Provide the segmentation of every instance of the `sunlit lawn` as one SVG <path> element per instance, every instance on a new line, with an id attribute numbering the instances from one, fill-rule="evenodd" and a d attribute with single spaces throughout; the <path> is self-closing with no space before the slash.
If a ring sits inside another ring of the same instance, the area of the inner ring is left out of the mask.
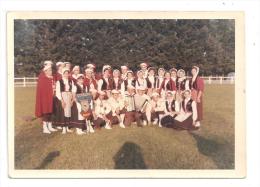
<path id="1" fill-rule="evenodd" d="M 186 131 L 176 131 L 172 129 L 160 128 L 153 126 L 140 128 L 133 126 L 123 129 L 115 127 L 111 130 L 102 129 L 90 135 L 77 136 L 75 133 L 71 134 L 62 135 L 60 131 L 50 135 L 42 134 L 42 126 L 37 119 L 28 120 L 29 117 L 33 117 L 34 113 L 35 97 L 35 88 L 15 88 L 15 165 L 16 169 L 109 169 L 117 168 L 126 169 L 132 168 L 139 169 L 147 168 L 152 169 L 234 169 L 234 85 L 206 85 L 204 101 L 204 121 L 203 119 L 201 130 L 190 133 Z"/>

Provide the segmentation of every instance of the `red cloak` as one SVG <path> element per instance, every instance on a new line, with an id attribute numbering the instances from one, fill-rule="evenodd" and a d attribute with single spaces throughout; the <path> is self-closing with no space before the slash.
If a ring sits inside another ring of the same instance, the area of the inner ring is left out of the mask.
<path id="1" fill-rule="evenodd" d="M 39 78 L 38 76 L 36 95 L 36 99 L 35 112 L 35 116 L 38 117 L 42 117 L 43 113 L 44 114 L 52 113 L 53 109 L 53 78 L 48 78 L 44 73 L 40 73 Z"/>

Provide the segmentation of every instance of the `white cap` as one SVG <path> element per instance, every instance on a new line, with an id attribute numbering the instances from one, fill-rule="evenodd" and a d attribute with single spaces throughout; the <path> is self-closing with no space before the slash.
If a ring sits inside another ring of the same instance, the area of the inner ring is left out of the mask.
<path id="1" fill-rule="evenodd" d="M 124 65 L 120 67 L 122 68 L 120 69 L 128 69 L 128 67 Z"/>
<path id="2" fill-rule="evenodd" d="M 86 67 L 91 68 L 95 68 L 96 66 L 94 64 L 90 63 L 89 64 L 88 63 Z"/>
<path id="3" fill-rule="evenodd" d="M 142 70 L 138 70 L 137 73 L 137 75 L 142 72 L 143 74 L 143 71 Z"/>
<path id="4" fill-rule="evenodd" d="M 117 72 L 119 72 L 119 73 L 121 72 L 117 69 L 114 69 L 113 72 L 113 74 Z"/>
<path id="5" fill-rule="evenodd" d="M 140 66 L 142 67 L 143 66 L 148 67 L 148 64 L 146 63 L 141 63 Z"/>
<path id="6" fill-rule="evenodd" d="M 84 75 L 82 74 L 78 74 L 77 77 L 78 80 L 80 77 L 84 78 Z"/>
<path id="7" fill-rule="evenodd" d="M 102 69 L 103 74 L 105 70 L 106 69 L 111 69 L 111 66 L 109 65 L 104 65 Z"/>
<path id="8" fill-rule="evenodd" d="M 57 66 L 63 65 L 65 63 L 61 62 L 57 62 L 56 65 Z"/>
<path id="9" fill-rule="evenodd" d="M 159 67 L 158 72 L 162 70 L 162 71 L 166 71 L 165 70 L 164 68 L 160 68 Z"/>
<path id="10" fill-rule="evenodd" d="M 174 96 L 175 92 L 171 91 L 167 91 L 167 95 L 169 95 Z"/>
<path id="11" fill-rule="evenodd" d="M 63 68 L 62 70 L 62 74 L 64 74 L 67 70 L 69 72 L 71 71 L 67 68 Z"/>
<path id="12" fill-rule="evenodd" d="M 52 61 L 46 60 L 48 61 L 44 61 L 44 66 L 48 65 L 52 65 L 54 63 Z"/>
<path id="13" fill-rule="evenodd" d="M 180 69 L 176 72 L 178 73 L 183 72 L 185 73 L 186 72 L 182 69 Z"/>
<path id="14" fill-rule="evenodd" d="M 81 68 L 77 65 L 73 67 L 72 71 L 73 73 L 76 69 L 80 69 Z"/>
<path id="15" fill-rule="evenodd" d="M 43 69 L 43 71 L 45 71 L 53 67 L 50 65 L 46 65 Z"/>
<path id="16" fill-rule="evenodd" d="M 110 92 L 113 94 L 119 94 L 120 92 L 118 90 L 114 89 Z"/>
<path id="17" fill-rule="evenodd" d="M 93 70 L 89 68 L 88 67 L 87 69 L 86 67 L 85 72 L 91 72 L 92 74 Z"/>
<path id="18" fill-rule="evenodd" d="M 198 66 L 193 66 L 192 69 L 195 68 L 197 71 L 196 76 L 198 76 L 200 69 Z"/>
<path id="19" fill-rule="evenodd" d="M 175 68 L 171 68 L 170 71 L 171 73 L 173 71 L 177 72 L 177 69 Z"/>
<path id="20" fill-rule="evenodd" d="M 65 66 L 67 64 L 72 64 L 69 62 L 64 62 Z"/>
<path id="21" fill-rule="evenodd" d="M 132 70 L 128 70 L 127 73 L 128 75 L 128 73 L 132 73 L 133 75 L 133 71 Z"/>
<path id="22" fill-rule="evenodd" d="M 152 97 L 156 97 L 160 96 L 159 93 L 155 92 L 153 92 L 151 96 Z"/>

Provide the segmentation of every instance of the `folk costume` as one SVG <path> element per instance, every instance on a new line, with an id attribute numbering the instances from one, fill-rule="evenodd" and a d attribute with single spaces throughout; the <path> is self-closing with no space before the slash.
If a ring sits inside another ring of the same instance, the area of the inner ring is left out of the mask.
<path id="1" fill-rule="evenodd" d="M 174 82 L 171 78 L 165 78 L 162 83 L 161 86 L 160 91 L 162 98 L 165 98 L 167 92 L 170 91 L 174 92 L 175 94 L 176 90 L 176 86 Z"/>
<path id="2" fill-rule="evenodd" d="M 170 92 L 168 92 L 167 95 L 167 97 L 165 101 L 165 112 L 163 117 L 161 121 L 161 123 L 163 127 L 172 128 L 174 124 L 174 120 L 177 115 L 180 111 L 180 103 L 176 100 L 174 98 L 174 93 Z"/>
<path id="3" fill-rule="evenodd" d="M 157 82 L 155 75 L 154 76 L 155 72 L 155 68 L 151 67 L 148 69 L 148 77 L 146 79 L 148 91 L 147 89 L 147 95 L 151 96 L 152 94 L 156 89 L 156 80 Z"/>
<path id="4" fill-rule="evenodd" d="M 144 72 L 141 70 L 140 69 L 137 73 L 137 78 L 135 84 L 136 90 L 140 88 L 140 87 L 145 88 L 146 91 L 147 87 L 147 81 L 144 77 Z M 142 75 L 143 73 L 143 77 Z"/>
<path id="5" fill-rule="evenodd" d="M 119 125 L 121 128 L 125 128 L 124 121 L 126 110 L 125 104 L 123 99 L 119 97 L 119 91 L 117 90 L 112 90 L 112 95 L 108 100 L 108 104 L 109 104 L 111 108 L 111 112 L 108 118 L 109 118 L 110 121 L 112 125 L 120 123 L 119 124 Z M 118 94 L 118 96 L 117 97 L 114 95 Z"/>
<path id="6" fill-rule="evenodd" d="M 46 65 L 43 70 L 43 72 L 39 75 L 37 83 L 36 94 L 36 95 L 35 116 L 42 119 L 43 125 L 43 133 L 51 133 L 51 131 L 55 131 L 57 130 L 52 127 L 52 121 L 51 116 L 53 112 L 53 107 L 54 81 L 53 76 L 49 75 L 47 75 L 46 71 L 52 68 L 51 67 L 50 65 Z"/>
<path id="7" fill-rule="evenodd" d="M 120 90 L 120 92 L 122 88 L 123 90 L 122 86 L 123 80 L 121 79 L 120 72 L 119 70 L 115 69 L 113 72 L 112 84 L 111 88 L 116 90 Z"/>
<path id="8" fill-rule="evenodd" d="M 131 85 L 128 85 L 127 90 L 125 93 L 124 97 L 124 101 L 126 104 L 125 120 L 124 121 L 125 126 L 130 126 L 132 122 L 133 123 L 136 122 L 136 118 L 135 103 L 134 97 L 135 93 L 135 87 Z"/>
<path id="9" fill-rule="evenodd" d="M 56 82 L 62 79 L 62 70 L 64 66 L 64 63 L 62 62 L 57 62 L 56 65 L 56 73 L 54 75 L 54 81 Z"/>
<path id="10" fill-rule="evenodd" d="M 150 106 L 151 106 L 150 113 L 151 111 L 151 120 L 153 121 L 153 125 L 154 125 L 158 124 L 160 128 L 161 126 L 162 128 L 161 124 L 161 120 L 164 115 L 165 111 L 164 113 L 165 108 L 165 104 L 163 99 L 159 97 L 160 95 L 156 92 L 155 91 L 152 95 L 152 98 Z"/>
<path id="11" fill-rule="evenodd" d="M 143 77 L 146 78 L 148 77 L 148 64 L 146 63 L 141 63 L 140 66 L 141 70 L 143 73 L 144 74 Z"/>
<path id="12" fill-rule="evenodd" d="M 88 88 L 83 84 L 83 80 L 81 84 L 78 80 L 80 79 L 84 79 L 84 75 L 82 74 L 78 74 L 76 79 L 77 81 L 75 84 L 75 85 L 72 90 L 73 96 L 74 99 L 73 104 L 71 108 L 71 118 L 70 123 L 72 127 L 76 128 L 76 131 L 78 135 L 84 134 L 83 130 L 86 130 L 86 121 L 84 116 L 82 116 L 82 109 L 81 102 L 80 104 L 78 100 L 77 102 L 76 96 L 79 94 L 81 94 L 89 92 Z"/>
<path id="13" fill-rule="evenodd" d="M 165 72 L 164 68 L 159 68 L 158 73 L 158 75 L 156 79 L 156 91 L 160 94 L 162 93 L 160 93 L 162 85 L 162 84 L 164 80 L 164 76 Z"/>
<path id="14" fill-rule="evenodd" d="M 123 90 L 126 91 L 127 91 L 128 86 L 130 85 L 134 87 L 135 87 L 135 83 L 136 83 L 135 79 L 133 75 L 133 72 L 132 71 L 128 71 L 127 74 L 127 78 L 128 79 L 124 80 L 122 87 L 123 85 Z"/>
<path id="15" fill-rule="evenodd" d="M 183 99 L 183 95 L 182 97 L 184 91 L 187 90 L 189 90 L 190 89 L 189 84 L 189 80 L 187 77 L 186 79 L 185 72 L 183 69 L 179 69 L 181 70 L 178 70 L 177 75 L 178 75 L 176 84 L 177 88 L 176 98 L 180 103 Z"/>
<path id="16" fill-rule="evenodd" d="M 54 100 L 54 106 L 53 121 L 53 125 L 62 127 L 62 134 L 66 134 L 66 132 L 70 132 L 72 131 L 68 128 L 70 125 L 71 111 L 72 101 L 73 99 L 72 94 L 72 90 L 74 86 L 74 85 L 73 81 L 68 78 L 67 79 L 64 75 L 67 71 L 68 73 L 70 69 L 64 68 L 62 72 L 63 73 L 63 78 L 60 80 L 56 82 L 56 92 Z"/>
<path id="17" fill-rule="evenodd" d="M 80 67 L 77 65 L 73 67 L 71 77 L 70 77 L 72 81 L 73 79 L 74 85 L 77 81 L 77 77 L 79 73 L 80 75 Z"/>
<path id="18" fill-rule="evenodd" d="M 195 127 L 195 123 L 197 119 L 198 115 L 197 114 L 197 105 L 195 101 L 191 99 L 191 96 L 188 96 L 190 97 L 184 99 L 181 104 L 181 109 L 180 114 L 179 114 L 175 117 L 173 127 L 174 129 L 183 130 L 193 130 L 197 127 Z M 189 89 L 188 92 L 190 92 Z"/>
<path id="19" fill-rule="evenodd" d="M 149 96 L 145 94 L 145 90 L 147 90 L 143 87 L 138 87 L 137 92 L 138 93 L 134 95 L 134 101 L 135 105 L 136 119 L 137 125 L 140 126 L 142 121 L 142 125 L 145 126 L 149 123 L 151 122 L 151 118 L 150 103 L 150 98 Z M 139 93 L 142 92 L 141 94 Z"/>
<path id="20" fill-rule="evenodd" d="M 121 66 L 121 78 L 123 81 L 127 79 L 127 77 L 128 67 L 126 66 Z"/>
<path id="21" fill-rule="evenodd" d="M 99 129 L 100 127 L 105 126 L 106 129 L 111 129 L 111 123 L 109 119 L 108 120 L 108 116 L 111 112 L 111 107 L 108 103 L 107 100 L 104 99 L 106 94 L 104 91 L 100 91 L 99 94 L 99 98 L 94 101 L 94 117 L 93 121 L 94 127 Z"/>
<path id="22" fill-rule="evenodd" d="M 189 86 L 191 90 L 192 99 L 195 101 L 196 101 L 197 105 L 198 116 L 196 125 L 199 126 L 200 126 L 200 122 L 203 118 L 203 102 L 204 84 L 204 80 L 198 76 L 199 72 L 199 67 L 195 66 L 193 66 L 193 69 L 196 69 L 196 73 L 192 78 L 190 81 L 190 85 Z"/>

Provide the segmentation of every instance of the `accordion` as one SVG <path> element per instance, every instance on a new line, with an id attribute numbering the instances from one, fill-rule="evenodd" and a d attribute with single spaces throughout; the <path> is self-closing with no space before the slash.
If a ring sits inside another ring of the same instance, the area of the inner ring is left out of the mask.
<path id="1" fill-rule="evenodd" d="M 76 94 L 76 99 L 79 104 L 80 102 L 83 111 L 87 111 L 89 109 L 93 109 L 93 99 L 91 94 L 89 93 L 83 93 L 79 94 Z"/>
<path id="2" fill-rule="evenodd" d="M 81 103 L 79 102 L 83 101 L 88 101 L 90 104 L 92 101 L 92 95 L 89 93 L 83 93 L 79 94 L 76 94 L 76 98 L 77 102 Z"/>

